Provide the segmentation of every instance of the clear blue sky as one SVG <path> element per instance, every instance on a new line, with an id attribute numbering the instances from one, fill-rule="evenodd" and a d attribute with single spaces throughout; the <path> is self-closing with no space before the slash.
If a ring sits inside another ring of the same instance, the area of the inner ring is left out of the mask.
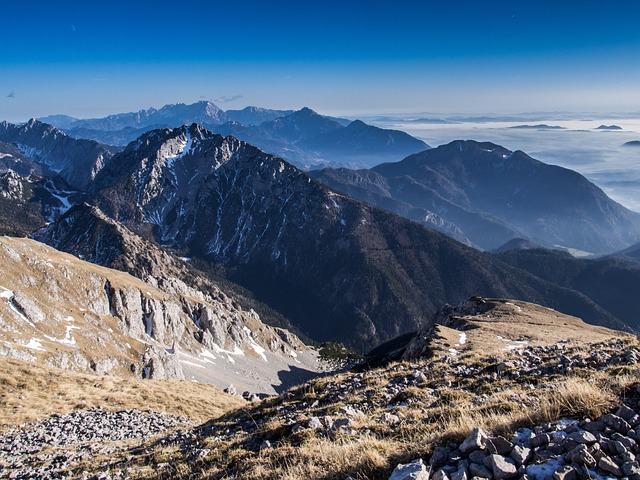
<path id="1" fill-rule="evenodd" d="M 255 105 L 276 108 L 299 108 L 306 105 L 323 113 L 350 114 L 394 112 L 486 112 L 509 113 L 528 111 L 640 111 L 640 3 L 636 0 L 612 1 L 524 1 L 458 0 L 438 1 L 300 1 L 115 1 L 95 2 L 3 1 L 0 58 L 0 118 L 14 121 L 56 113 L 88 117 L 209 98 L 225 109 Z"/>

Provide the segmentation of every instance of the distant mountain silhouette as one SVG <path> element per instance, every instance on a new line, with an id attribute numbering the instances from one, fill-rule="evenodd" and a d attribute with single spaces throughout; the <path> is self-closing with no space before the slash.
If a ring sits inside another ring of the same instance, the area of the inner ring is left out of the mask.
<path id="1" fill-rule="evenodd" d="M 487 250 L 498 248 L 513 238 L 523 237 L 545 246 L 571 247 L 589 252 L 608 253 L 625 247 L 640 240 L 640 214 L 632 212 L 613 201 L 600 189 L 576 172 L 537 161 L 520 151 L 512 152 L 495 144 L 470 141 L 456 141 L 442 146 L 412 155 L 399 162 L 380 164 L 369 171 L 323 170 L 311 174 L 333 188 L 446 232 Z"/>

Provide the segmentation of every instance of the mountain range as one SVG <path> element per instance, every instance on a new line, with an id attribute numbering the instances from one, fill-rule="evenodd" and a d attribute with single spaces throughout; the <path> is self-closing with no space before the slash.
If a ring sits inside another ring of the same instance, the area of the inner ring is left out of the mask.
<path id="1" fill-rule="evenodd" d="M 455 141 L 445 145 L 409 156 L 402 161 L 382 164 L 368 170 L 328 169 L 310 172 L 310 175 L 337 190 L 442 231 L 463 242 L 487 250 L 494 250 L 514 238 L 527 238 L 543 246 L 554 248 L 575 249 L 591 253 L 609 253 L 637 242 L 640 237 L 640 214 L 632 212 L 610 199 L 604 192 L 575 171 L 537 161 L 521 151 L 512 152 L 495 144 L 470 141 Z"/>
<path id="2" fill-rule="evenodd" d="M 117 114 L 102 118 L 78 119 L 63 115 L 54 115 L 41 118 L 41 122 L 53 124 L 75 138 L 91 139 L 111 145 L 124 146 L 133 141 L 146 131 L 159 128 L 174 128 L 186 124 L 197 123 L 212 131 L 225 135 L 232 135 L 291 162 L 304 169 L 333 165 L 358 166 L 371 166 L 386 161 L 397 160 L 407 155 L 429 148 L 426 143 L 400 131 L 383 129 L 365 124 L 360 121 L 353 122 L 343 119 L 323 116 L 306 107 L 298 111 L 265 109 L 257 107 L 247 107 L 241 110 L 229 110 L 225 112 L 208 100 L 188 105 L 182 104 L 166 105 L 158 110 L 153 108 L 136 112 Z"/>
<path id="3" fill-rule="evenodd" d="M 611 298 L 603 299 L 575 281 L 548 276 L 497 254 L 483 253 L 434 230 L 332 190 L 285 161 L 233 137 L 223 137 L 196 124 L 147 132 L 116 154 L 94 142 L 73 139 L 51 127 L 32 120 L 28 125 L 3 127 L 17 139 L 4 148 L 21 155 L 3 154 L 4 162 L 41 166 L 43 178 L 64 180 L 63 175 L 76 183 L 62 196 L 66 206 L 47 218 L 43 201 L 36 238 L 52 246 L 100 264 L 122 269 L 144 280 L 159 276 L 183 278 L 187 275 L 168 256 L 172 251 L 198 265 L 208 265 L 209 271 L 249 291 L 257 303 L 315 341 L 339 340 L 363 352 L 399 335 L 428 325 L 434 312 L 446 303 L 456 303 L 472 295 L 516 298 L 546 305 L 601 325 L 628 328 L 621 319 L 631 323 L 632 307 L 623 301 L 615 309 L 616 295 L 631 295 L 632 291 L 611 289 Z M 458 142 L 364 172 L 371 176 L 405 177 L 417 166 L 426 185 L 425 157 L 436 174 L 430 185 L 436 192 L 452 191 L 460 204 L 477 204 L 486 209 L 504 207 L 500 193 L 517 190 L 531 170 L 547 182 L 557 172 L 555 190 L 575 194 L 575 182 L 609 209 L 612 205 L 575 172 L 547 168 L 519 151 L 511 154 L 500 147 L 472 142 Z M 49 145 L 53 138 L 71 152 L 77 146 L 91 145 L 106 154 L 81 157 L 79 165 L 88 165 L 83 176 L 74 176 L 64 161 L 41 153 L 57 151 Z M 553 214 L 553 197 L 546 203 L 535 196 L 536 183 L 524 187 L 521 201 L 512 204 L 516 210 L 531 202 L 539 202 Z M 313 112 L 305 111 L 316 123 L 315 137 L 341 131 Z M 22 174 L 4 167 L 14 184 L 23 184 L 37 177 L 28 170 Z M 12 212 L 30 203 L 37 208 L 38 199 L 30 196 L 6 205 Z M 33 231 L 38 219 L 29 222 L 26 215 L 15 220 L 22 231 Z M 271 129 L 299 136 L 288 122 L 274 122 Z M 626 269 L 612 270 L 611 285 L 626 281 Z M 481 165 L 475 171 L 466 166 L 465 150 L 471 152 L 471 165 Z M 42 132 L 40 137 L 23 134 L 21 130 Z M 569 203 L 567 208 L 581 214 L 579 206 Z M 208 289 L 201 279 L 192 288 Z M 450 171 L 445 169 L 448 151 Z"/>

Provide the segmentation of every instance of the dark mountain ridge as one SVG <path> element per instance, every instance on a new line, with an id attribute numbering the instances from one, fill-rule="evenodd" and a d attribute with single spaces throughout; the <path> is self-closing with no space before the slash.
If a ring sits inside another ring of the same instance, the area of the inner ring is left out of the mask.
<path id="1" fill-rule="evenodd" d="M 47 173 L 51 175 L 59 175 L 70 185 L 78 189 L 86 189 L 97 174 L 109 161 L 113 154 L 111 150 L 95 141 L 73 139 L 57 128 L 33 119 L 25 124 L 16 125 L 5 122 L 0 122 L 0 141 L 13 145 L 26 157 L 35 162 Z"/>
<path id="2" fill-rule="evenodd" d="M 466 239 L 484 249 L 491 250 L 499 247 L 512 238 L 524 237 L 546 246 L 570 247 L 593 253 L 611 252 L 636 242 L 640 237 L 640 215 L 630 211 L 608 198 L 604 192 L 576 172 L 537 161 L 520 151 L 512 152 L 492 143 L 469 141 L 456 141 L 446 145 L 412 155 L 399 162 L 382 164 L 370 170 L 379 176 L 376 184 L 386 186 L 373 195 L 368 191 L 371 173 L 364 179 L 355 179 L 355 173 L 326 170 L 312 173 L 314 177 L 337 189 L 359 198 L 372 200 L 383 208 L 392 199 L 423 211 L 428 223 L 428 212 L 438 215 L 457 227 Z M 409 208 L 391 210 L 404 216 Z"/>
<path id="3" fill-rule="evenodd" d="M 542 303 L 597 323 L 622 326 L 614 317 L 577 292 L 549 284 L 432 230 L 329 190 L 289 164 L 235 138 L 216 135 L 196 125 L 148 132 L 121 152 L 100 173 L 94 182 L 93 199 L 112 218 L 145 235 L 152 235 L 159 243 L 224 265 L 229 277 L 253 291 L 259 298 L 282 313 L 315 340 L 342 340 L 363 351 L 405 332 L 415 330 L 429 322 L 433 312 L 443 304 L 455 302 L 474 294 L 519 298 Z"/>
<path id="4" fill-rule="evenodd" d="M 634 301 L 640 296 L 640 264 L 631 258 L 620 255 L 613 255 L 595 259 L 578 259 L 564 252 L 538 248 L 505 251 L 495 255 L 502 261 L 554 284 L 580 292 L 630 326 L 636 331 L 640 330 L 640 321 Z"/>

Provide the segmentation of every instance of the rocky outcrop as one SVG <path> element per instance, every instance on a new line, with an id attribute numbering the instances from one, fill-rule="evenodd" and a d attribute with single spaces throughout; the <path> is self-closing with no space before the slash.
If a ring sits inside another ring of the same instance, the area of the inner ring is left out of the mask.
<path id="1" fill-rule="evenodd" d="M 85 370 L 116 375 L 135 375 L 141 378 L 198 379 L 223 386 L 228 385 L 229 377 L 221 364 L 235 364 L 235 369 L 250 372 L 259 366 L 261 382 L 253 381 L 249 385 L 241 378 L 233 382 L 252 392 L 272 392 L 280 369 L 299 364 L 315 371 L 315 356 L 296 336 L 265 326 L 255 312 L 243 310 L 217 288 L 205 293 L 188 286 L 177 278 L 160 277 L 146 283 L 127 274 L 88 263 L 31 240 L 2 237 L 0 241 L 0 264 L 4 273 L 0 290 L 0 312 L 5 320 L 1 325 L 0 334 L 5 340 L 4 354 L 21 358 L 26 355 L 47 365 L 79 371 Z"/>

